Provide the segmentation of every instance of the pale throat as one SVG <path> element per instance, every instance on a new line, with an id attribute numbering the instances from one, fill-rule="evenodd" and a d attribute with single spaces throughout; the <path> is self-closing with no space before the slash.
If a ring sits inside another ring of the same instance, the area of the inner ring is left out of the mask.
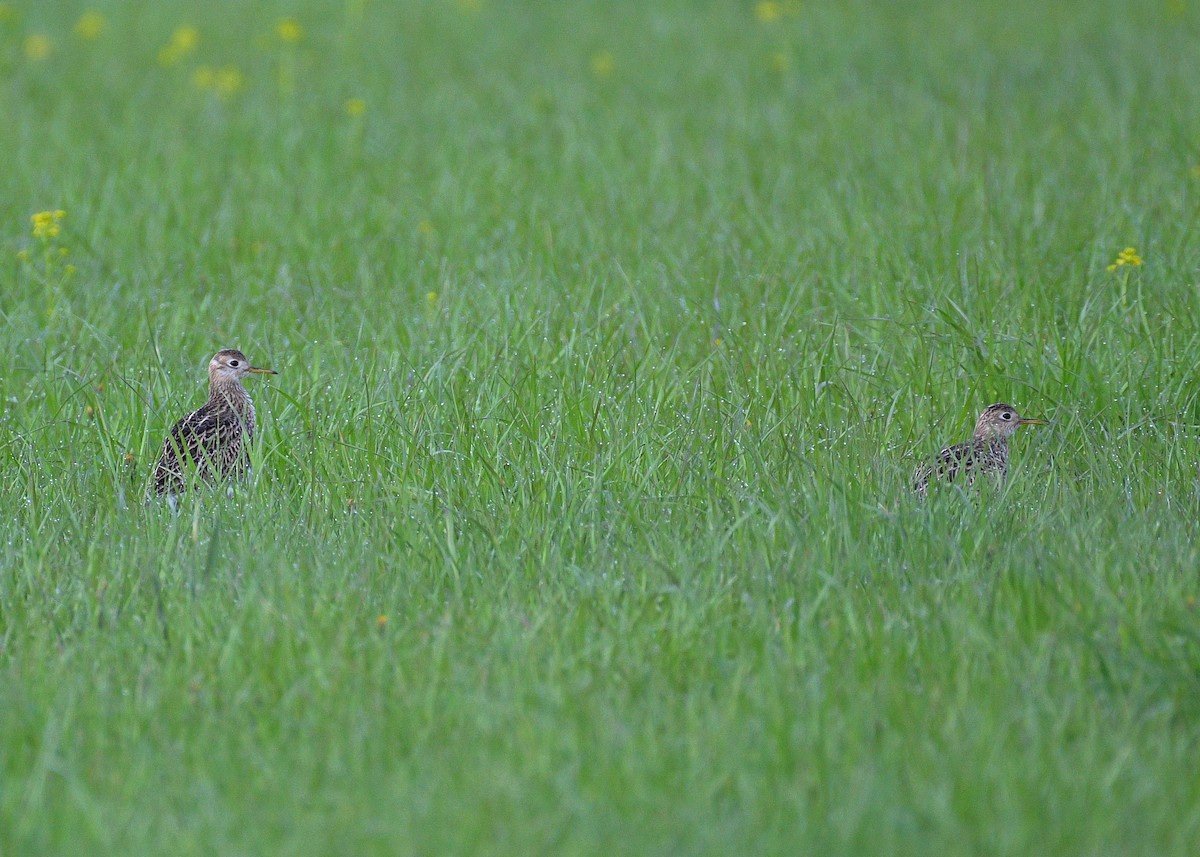
<path id="1" fill-rule="evenodd" d="M 248 432 L 253 432 L 255 425 L 255 409 L 249 393 L 239 381 L 215 378 L 210 382 L 210 402 L 223 408 L 228 408 L 238 415 Z"/>

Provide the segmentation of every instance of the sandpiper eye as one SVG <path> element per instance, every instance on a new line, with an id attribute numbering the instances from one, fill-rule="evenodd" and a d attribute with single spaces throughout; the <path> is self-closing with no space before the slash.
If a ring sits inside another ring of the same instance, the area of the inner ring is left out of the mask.
<path id="1" fill-rule="evenodd" d="M 1005 420 L 1011 420 L 1013 416 L 1011 412 L 1004 412 L 1001 417 Z M 236 361 L 235 363 L 232 365 L 236 365 Z"/>
<path id="2" fill-rule="evenodd" d="M 239 361 L 237 360 L 231 360 L 230 362 L 230 366 L 235 368 L 239 366 Z M 1007 414 L 1005 418 L 1009 418 Z"/>

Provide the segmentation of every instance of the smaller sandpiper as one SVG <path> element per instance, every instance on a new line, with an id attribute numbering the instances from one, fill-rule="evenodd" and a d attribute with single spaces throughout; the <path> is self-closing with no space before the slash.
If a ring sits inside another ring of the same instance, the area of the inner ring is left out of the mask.
<path id="1" fill-rule="evenodd" d="M 970 487 L 981 476 L 987 476 L 1001 483 L 1007 476 L 1009 457 L 1008 439 L 1022 425 L 1044 425 L 1044 420 L 1024 418 L 1009 404 L 997 403 L 988 406 L 979 417 L 971 441 L 942 449 L 933 460 L 917 467 L 914 476 L 914 491 L 923 498 L 927 495 L 931 479 L 952 482 L 961 476 Z"/>
<path id="2" fill-rule="evenodd" d="M 210 484 L 230 478 L 242 478 L 249 470 L 248 452 L 256 426 L 254 405 L 241 380 L 250 374 L 277 374 L 274 370 L 252 366 L 247 357 L 238 349 L 227 349 L 216 352 L 209 364 L 210 389 L 208 401 L 200 408 L 175 423 L 171 429 L 154 472 L 154 493 L 166 498 L 174 509 L 177 496 L 187 488 L 189 471 L 192 467 L 201 481 Z"/>

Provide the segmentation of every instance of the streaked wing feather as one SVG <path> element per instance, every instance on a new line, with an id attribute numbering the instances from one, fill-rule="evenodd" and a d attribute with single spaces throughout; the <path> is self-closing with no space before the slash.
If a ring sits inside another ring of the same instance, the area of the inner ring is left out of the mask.
<path id="1" fill-rule="evenodd" d="M 979 443 L 965 443 L 943 448 L 931 461 L 918 467 L 914 475 L 914 491 L 925 497 L 930 482 L 937 479 L 952 483 L 959 475 L 965 475 L 968 484 L 974 484 L 977 475 L 982 472 L 993 473 L 1003 477 L 1007 464 L 1006 447 L 1000 445 L 986 446 Z"/>
<path id="2" fill-rule="evenodd" d="M 914 475 L 914 491 L 923 496 L 927 493 L 929 482 L 935 479 L 940 480 L 953 481 L 960 471 L 973 467 L 976 450 L 973 444 L 960 444 L 942 448 L 932 460 L 919 466 Z"/>
<path id="3" fill-rule="evenodd" d="M 237 470 L 242 462 L 242 436 L 246 432 L 240 419 L 232 409 L 220 407 L 211 402 L 175 423 L 169 433 L 154 474 L 155 490 L 158 494 L 181 490 L 187 485 L 186 472 L 189 466 L 195 466 L 202 480 L 208 482 L 216 478 L 224 478 Z"/>

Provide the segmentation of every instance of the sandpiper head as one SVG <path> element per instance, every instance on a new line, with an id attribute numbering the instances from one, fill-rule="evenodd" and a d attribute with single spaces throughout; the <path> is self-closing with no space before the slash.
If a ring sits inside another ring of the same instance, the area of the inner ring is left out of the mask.
<path id="1" fill-rule="evenodd" d="M 1013 406 L 1003 403 L 997 403 L 988 406 L 981 414 L 977 422 L 974 433 L 976 438 L 987 439 L 1005 439 L 1010 436 L 1022 425 L 1044 424 L 1044 420 L 1022 418 Z"/>
<path id="2" fill-rule="evenodd" d="M 234 349 L 223 349 L 215 354 L 209 364 L 209 372 L 211 383 L 217 383 L 240 382 L 247 374 L 277 374 L 274 370 L 252 366 L 249 360 L 241 351 Z"/>

